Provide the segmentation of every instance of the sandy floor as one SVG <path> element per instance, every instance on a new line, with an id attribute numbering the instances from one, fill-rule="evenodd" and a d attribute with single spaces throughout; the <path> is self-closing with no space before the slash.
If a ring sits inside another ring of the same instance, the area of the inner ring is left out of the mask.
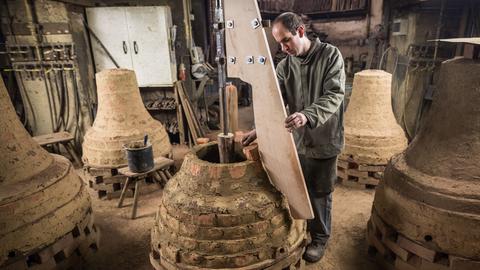
<path id="1" fill-rule="evenodd" d="M 101 240 L 99 252 L 87 258 L 86 269 L 114 269 L 118 270 L 137 269 L 153 269 L 150 265 L 148 254 L 150 250 L 150 230 L 153 224 L 153 219 L 163 192 L 159 190 L 139 197 L 138 219 L 130 220 L 132 198 L 126 198 L 124 207 L 120 209 L 116 207 L 117 199 L 107 201 L 98 199 L 95 193 L 90 189 L 96 221 L 101 231 Z M 333 195 L 333 214 L 332 235 L 325 256 L 319 263 L 307 265 L 306 269 L 339 270 L 374 270 L 379 269 L 367 257 L 365 234 L 366 224 L 369 218 L 374 194 L 373 190 L 354 189 L 338 185 Z M 240 108 L 239 114 L 245 117 L 240 117 L 239 126 L 245 130 L 251 129 L 253 122 L 250 116 L 252 112 L 251 108 Z M 178 169 L 187 150 L 188 152 L 188 147 L 176 145 L 174 149 L 174 158 L 176 163 Z"/>

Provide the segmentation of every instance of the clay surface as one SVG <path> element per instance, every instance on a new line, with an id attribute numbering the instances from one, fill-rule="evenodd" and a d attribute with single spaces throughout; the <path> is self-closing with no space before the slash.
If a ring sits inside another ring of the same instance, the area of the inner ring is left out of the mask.
<path id="1" fill-rule="evenodd" d="M 404 150 L 407 145 L 407 140 L 401 127 L 397 124 L 392 110 L 391 101 L 391 74 L 380 70 L 365 70 L 355 74 L 353 85 L 353 89 L 349 104 L 345 114 L 345 148 L 340 157 L 343 161 L 352 158 L 356 163 L 363 164 L 378 165 L 387 164 L 389 159 L 394 155 Z"/>
<path id="2" fill-rule="evenodd" d="M 152 233 L 152 262 L 168 269 L 192 269 L 198 267 L 206 269 L 248 267 L 244 269 L 260 269 L 279 263 L 285 263 L 284 267 L 297 262 L 300 258 L 304 243 L 306 226 L 305 221 L 292 219 L 286 199 L 270 182 L 260 162 L 243 161 L 227 164 L 218 163 L 218 148 L 216 142 L 195 147 L 192 152 L 187 154 L 180 170 L 166 185 Z"/>
<path id="3" fill-rule="evenodd" d="M 446 254 L 450 260 L 454 256 L 462 257 L 470 263 L 480 263 L 480 233 L 478 229 L 480 225 L 480 110 L 478 105 L 480 101 L 480 61 L 458 58 L 443 63 L 440 72 L 440 80 L 429 112 L 417 136 L 405 152 L 394 157 L 385 172 L 384 180 L 377 189 L 374 204 L 374 209 L 381 219 L 402 236 L 438 253 Z M 466 268 L 450 268 L 454 269 L 468 269 Z"/>
<path id="4" fill-rule="evenodd" d="M 5 87 L 0 78 L 0 139 L 0 152 L 0 205 L 0 268 L 15 261 L 15 269 L 21 269 L 26 268 L 27 257 L 57 242 L 58 239 L 72 232 L 82 224 L 91 222 L 91 204 L 89 196 L 81 179 L 74 173 L 72 165 L 66 158 L 56 155 L 52 155 L 43 149 L 31 138 L 18 119 Z M 83 241 L 76 241 L 71 245 L 62 245 L 66 247 L 78 246 Z M 52 259 L 53 254 L 44 258 Z"/>
<path id="5" fill-rule="evenodd" d="M 123 148 L 124 144 L 134 141 L 143 140 L 144 135 L 148 134 L 149 140 L 153 147 L 154 158 L 160 156 L 167 156 L 171 151 L 171 145 L 166 130 L 160 122 L 152 118 L 145 108 L 141 98 L 134 71 L 123 69 L 112 69 L 108 70 L 104 70 L 96 74 L 97 89 L 98 95 L 98 109 L 96 118 L 93 125 L 87 132 L 84 138 L 83 147 L 83 159 L 85 164 L 91 167 L 105 167 L 114 168 L 124 166 L 128 163 Z"/>

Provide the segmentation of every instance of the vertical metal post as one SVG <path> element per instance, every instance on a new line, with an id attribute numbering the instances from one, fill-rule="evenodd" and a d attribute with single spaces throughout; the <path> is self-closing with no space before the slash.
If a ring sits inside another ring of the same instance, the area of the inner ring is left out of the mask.
<path id="1" fill-rule="evenodd" d="M 218 76 L 218 85 L 220 100 L 220 105 L 223 115 L 223 133 L 219 134 L 218 139 L 219 143 L 220 163 L 228 163 L 233 162 L 233 134 L 229 132 L 229 123 L 227 109 L 227 103 L 225 89 L 226 85 L 225 54 L 225 45 L 224 47 L 225 31 L 223 0 L 215 0 L 215 18 L 213 27 L 214 29 L 216 40 L 216 56 L 215 60 L 217 64 Z"/>

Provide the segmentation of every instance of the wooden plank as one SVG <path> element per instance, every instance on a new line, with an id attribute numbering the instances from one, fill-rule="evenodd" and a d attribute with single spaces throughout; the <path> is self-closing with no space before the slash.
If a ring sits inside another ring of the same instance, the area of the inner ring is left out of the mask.
<path id="1" fill-rule="evenodd" d="M 196 133 L 198 136 L 199 137 L 204 137 L 205 135 L 200 125 L 199 121 L 197 117 L 193 106 L 185 91 L 185 88 L 183 82 L 181 84 L 181 90 L 182 92 L 186 102 L 187 108 L 190 114 L 191 119 L 192 118 Z"/>
<path id="2" fill-rule="evenodd" d="M 227 58 L 236 57 L 235 63 L 227 61 L 228 77 L 237 77 L 251 84 L 255 122 L 258 138 L 259 151 L 264 166 L 271 180 L 280 191 L 284 193 L 288 200 L 293 217 L 299 219 L 310 219 L 314 216 L 299 161 L 292 134 L 287 132 L 284 126 L 284 121 L 287 116 L 272 60 L 265 31 L 261 25 L 261 18 L 257 1 L 253 0 L 244 1 L 224 0 L 225 20 L 234 20 L 234 28 L 225 28 Z M 258 20 L 259 27 L 251 27 L 254 19 Z M 254 58 L 252 65 L 246 61 L 250 55 Z M 265 57 L 265 64 L 259 61 L 259 57 Z"/>
<path id="3" fill-rule="evenodd" d="M 358 171 L 375 172 L 382 172 L 384 171 L 386 166 L 378 165 L 365 165 L 359 164 L 358 167 Z"/>
<path id="4" fill-rule="evenodd" d="M 450 255 L 449 257 L 450 265 L 450 269 L 453 270 L 475 270 L 480 269 L 480 261 L 477 261 L 469 260 L 465 258 L 458 257 Z"/>
<path id="5" fill-rule="evenodd" d="M 178 81 L 176 85 L 180 98 L 187 121 L 195 143 L 197 138 L 205 136 L 193 109 L 193 108 L 187 95 L 182 81 Z"/>
<path id="6" fill-rule="evenodd" d="M 52 144 L 66 142 L 70 141 L 74 139 L 73 135 L 72 135 L 68 132 L 62 131 L 64 132 L 60 132 L 49 134 L 41 135 L 33 137 L 33 138 L 39 145 L 44 146 L 50 144 Z"/>
<path id="7" fill-rule="evenodd" d="M 368 177 L 368 172 L 363 172 L 359 171 L 356 169 L 348 169 L 347 172 L 348 175 L 353 176 L 360 177 L 364 177 L 364 178 Z"/>
<path id="8" fill-rule="evenodd" d="M 347 180 L 347 178 L 348 178 L 346 173 L 342 170 L 337 170 L 337 177 L 339 177 L 339 178 Z"/>
<path id="9" fill-rule="evenodd" d="M 138 177 L 146 175 L 154 171 L 173 165 L 174 161 L 170 159 L 163 157 L 156 157 L 154 161 L 154 167 L 150 170 L 146 172 L 140 173 L 135 173 L 130 171 L 128 167 L 126 167 L 119 169 L 119 173 L 128 177 Z"/>
<path id="10" fill-rule="evenodd" d="M 398 270 L 417 270 L 420 268 L 422 260 L 418 257 L 417 256 L 413 256 L 407 261 L 409 262 L 404 261 L 397 257 L 395 261 L 395 269 Z"/>
<path id="11" fill-rule="evenodd" d="M 194 141 L 196 142 L 196 139 L 199 138 L 198 134 L 196 133 L 196 129 L 193 120 L 189 111 L 187 105 L 186 97 L 183 91 L 183 84 L 181 81 L 177 81 L 175 85 L 176 88 L 178 92 L 181 103 L 187 122 L 189 130 L 192 136 Z"/>
<path id="12" fill-rule="evenodd" d="M 362 184 L 371 185 L 375 185 L 375 186 L 379 184 L 379 179 L 378 179 L 371 177 L 359 177 L 358 179 L 358 183 Z"/>
<path id="13" fill-rule="evenodd" d="M 381 232 L 382 238 L 384 240 L 394 234 L 394 230 L 389 226 L 382 221 L 375 211 L 373 211 L 371 217 L 371 219 L 376 228 Z"/>
<path id="14" fill-rule="evenodd" d="M 175 83 L 174 92 L 175 90 L 174 97 L 175 95 L 175 100 L 177 107 L 176 114 L 177 112 L 177 119 L 179 135 L 179 143 L 182 145 L 186 144 L 185 143 L 185 135 L 183 119 L 183 112 L 182 105 L 179 99 L 179 95 L 177 87 L 177 83 Z"/>
<path id="15" fill-rule="evenodd" d="M 434 262 L 430 262 L 426 260 L 422 260 L 420 270 L 450 270 L 455 269 L 448 266 L 448 260 L 446 259 L 442 259 L 442 260 Z M 469 268 L 472 269 L 480 269 L 480 264 L 478 264 L 477 263 L 476 268 Z M 460 268 L 463 270 L 468 270 L 468 268 Z"/>
<path id="16" fill-rule="evenodd" d="M 337 162 L 337 166 L 341 168 L 348 169 L 349 165 L 348 161 L 338 159 Z"/>
<path id="17" fill-rule="evenodd" d="M 383 243 L 376 237 L 373 227 L 373 225 L 369 222 L 371 222 L 370 220 L 367 224 L 367 242 L 375 248 L 379 253 L 383 255 L 387 254 L 387 250 Z"/>
<path id="18" fill-rule="evenodd" d="M 410 253 L 406 250 L 402 248 L 397 244 L 389 238 L 385 238 L 383 241 L 384 245 L 394 253 L 396 254 L 396 256 L 400 258 L 404 261 L 409 261 L 407 260 L 411 257 L 411 253 Z"/>
<path id="19" fill-rule="evenodd" d="M 403 248 L 416 255 L 422 258 L 431 262 L 434 262 L 436 253 L 434 250 L 431 250 L 415 242 L 408 239 L 401 235 L 399 235 L 397 241 L 398 245 Z"/>
<path id="20" fill-rule="evenodd" d="M 67 3 L 81 6 L 88 7 L 94 7 L 95 5 L 95 1 L 93 0 L 80 0 L 82 1 L 76 0 L 54 0 L 52 1 Z"/>

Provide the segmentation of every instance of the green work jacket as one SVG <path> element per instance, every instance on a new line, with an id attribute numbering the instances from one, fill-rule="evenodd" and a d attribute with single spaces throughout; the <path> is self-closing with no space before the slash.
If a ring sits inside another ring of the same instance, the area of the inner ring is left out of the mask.
<path id="1" fill-rule="evenodd" d="M 311 47 L 304 57 L 288 56 L 277 65 L 276 71 L 282 95 L 290 113 L 299 112 L 303 113 L 308 121 L 307 125 L 295 130 L 293 134 L 298 153 L 307 157 L 321 159 L 329 158 L 338 155 L 342 150 L 344 143 L 343 118 L 344 112 L 343 103 L 345 91 L 345 76 L 343 59 L 338 48 L 326 43 L 312 40 Z"/>

